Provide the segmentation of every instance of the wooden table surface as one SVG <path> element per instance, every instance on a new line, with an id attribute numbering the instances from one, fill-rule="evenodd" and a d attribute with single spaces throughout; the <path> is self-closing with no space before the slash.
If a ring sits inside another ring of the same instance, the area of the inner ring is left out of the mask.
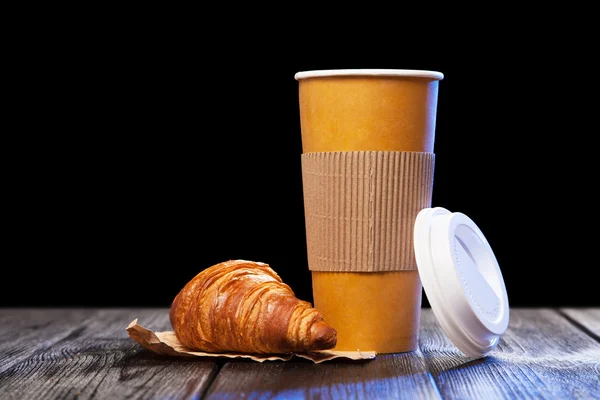
<path id="1" fill-rule="evenodd" d="M 169 398 L 248 399 L 285 398 L 436 399 L 522 399 L 535 398 L 558 399 L 600 399 L 600 308 L 564 309 L 512 309 L 510 326 L 496 349 L 487 358 L 472 360 L 461 354 L 445 336 L 430 309 L 423 309 L 420 337 L 420 349 L 410 353 L 377 356 L 376 360 L 356 362 L 331 361 L 320 364 L 305 360 L 263 362 L 195 358 L 191 359 L 161 356 L 144 349 L 128 337 L 125 328 L 136 317 L 143 326 L 157 331 L 170 330 L 167 309 L 0 309 L 0 399 L 128 398 L 159 399 Z"/>

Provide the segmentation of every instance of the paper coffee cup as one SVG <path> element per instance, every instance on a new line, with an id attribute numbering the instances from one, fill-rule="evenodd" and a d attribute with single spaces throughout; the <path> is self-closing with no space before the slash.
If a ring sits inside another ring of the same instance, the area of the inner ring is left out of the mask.
<path id="1" fill-rule="evenodd" d="M 412 247 L 412 230 L 417 213 L 423 208 L 430 207 L 433 182 L 433 153 L 437 107 L 438 82 L 444 77 L 440 72 L 417 70 L 325 70 L 297 72 L 303 154 L 302 158 L 309 267 L 312 272 L 314 305 L 338 332 L 337 350 L 372 350 L 383 354 L 417 349 L 422 290 Z"/>

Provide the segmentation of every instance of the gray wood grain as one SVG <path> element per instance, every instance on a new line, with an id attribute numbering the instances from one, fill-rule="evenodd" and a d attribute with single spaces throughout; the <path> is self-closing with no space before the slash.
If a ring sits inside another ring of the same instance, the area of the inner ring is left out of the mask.
<path id="1" fill-rule="evenodd" d="M 342 361 L 328 362 L 316 365 L 309 361 L 277 362 L 267 362 L 260 364 L 243 361 L 232 361 L 225 364 L 209 389 L 207 399 L 238 399 L 242 398 L 263 399 L 283 398 L 292 399 L 318 398 L 323 399 L 394 399 L 399 398 L 422 399 L 435 399 L 440 398 L 436 387 L 430 376 L 425 370 L 425 365 L 421 352 L 392 355 L 378 355 L 377 360 L 354 362 Z"/>
<path id="2" fill-rule="evenodd" d="M 90 316 L 77 323 L 68 323 L 70 314 L 54 315 L 57 321 L 64 321 L 65 329 L 61 334 L 46 338 L 47 344 L 37 348 L 30 357 L 15 363 L 0 374 L 0 397 L 10 399 L 116 398 L 197 398 L 202 395 L 218 370 L 217 364 L 213 360 L 172 358 L 157 355 L 142 348 L 128 337 L 125 328 L 134 318 L 139 317 L 142 324 L 154 330 L 169 330 L 168 309 L 142 310 L 105 310 L 82 310 Z M 44 327 L 39 330 L 39 335 L 45 337 L 53 332 Z M 30 338 L 21 342 L 21 346 L 28 347 Z M 24 321 L 15 324 L 28 325 Z"/>
<path id="3" fill-rule="evenodd" d="M 35 353 L 49 348 L 59 341 L 68 337 L 81 325 L 94 316 L 95 310 L 69 309 L 25 309 L 13 308 L 11 309 L 0 309 L 0 373 L 8 369 L 17 363 L 24 360 Z"/>
<path id="4" fill-rule="evenodd" d="M 316 365 L 306 360 L 283 362 L 220 361 L 159 356 L 140 347 L 128 337 L 124 327 L 137 316 L 141 324 L 155 330 L 169 330 L 168 309 L 0 309 L 0 399 L 127 398 L 199 398 L 205 396 L 210 399 L 249 398 L 372 398 L 525 399 L 530 398 L 569 399 L 573 398 L 600 399 L 600 343 L 593 337 L 598 331 L 598 309 L 524 309 L 511 309 L 511 322 L 497 349 L 484 359 L 472 360 L 461 354 L 444 334 L 430 309 L 423 309 L 419 350 L 411 353 L 378 356 L 375 360 L 358 362 L 336 361 Z"/>
<path id="5" fill-rule="evenodd" d="M 574 323 L 592 336 L 597 340 L 600 341 L 600 308 L 564 308 L 559 311 Z"/>
<path id="6" fill-rule="evenodd" d="M 530 398 L 561 399 L 581 398 L 586 399 L 600 399 L 600 344 L 584 332 L 579 329 L 554 310 L 546 309 L 512 309 L 509 328 L 494 351 L 484 359 L 472 360 L 463 355 L 449 340 L 441 329 L 430 310 L 423 312 L 420 346 L 427 364 L 444 398 L 459 399 L 526 399 Z"/>

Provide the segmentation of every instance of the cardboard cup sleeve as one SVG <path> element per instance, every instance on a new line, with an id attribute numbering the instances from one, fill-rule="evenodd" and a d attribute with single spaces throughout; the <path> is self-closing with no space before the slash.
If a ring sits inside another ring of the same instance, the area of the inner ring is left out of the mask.
<path id="1" fill-rule="evenodd" d="M 354 151 L 350 152 L 321 152 L 305 153 L 301 155 L 308 261 L 310 270 L 333 272 L 372 272 L 405 271 L 417 269 L 413 246 L 413 234 L 414 222 L 419 211 L 431 205 L 435 154 L 426 152 L 369 151 Z"/>

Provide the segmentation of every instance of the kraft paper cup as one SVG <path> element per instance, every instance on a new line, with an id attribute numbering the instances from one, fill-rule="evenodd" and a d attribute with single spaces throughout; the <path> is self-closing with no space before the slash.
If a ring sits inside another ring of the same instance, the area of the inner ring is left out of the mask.
<path id="1" fill-rule="evenodd" d="M 421 208 L 430 207 L 433 181 L 433 153 L 437 107 L 438 82 L 444 77 L 440 72 L 419 70 L 376 70 L 354 69 L 297 72 L 303 156 L 302 156 L 309 267 L 312 273 L 314 305 L 338 334 L 337 351 L 371 350 L 381 353 L 407 352 L 417 349 L 422 290 L 412 247 L 412 231 L 416 215 Z"/>

